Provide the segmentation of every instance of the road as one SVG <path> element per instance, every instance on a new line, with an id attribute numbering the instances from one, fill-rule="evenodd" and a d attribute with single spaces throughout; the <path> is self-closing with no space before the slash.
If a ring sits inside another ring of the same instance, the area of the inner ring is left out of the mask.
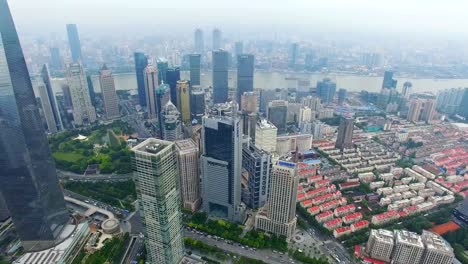
<path id="1" fill-rule="evenodd" d="M 93 199 L 76 193 L 68 190 L 64 190 L 64 195 L 68 196 L 70 197 L 84 202 L 106 210 L 111 212 L 115 215 L 118 216 L 122 215 L 126 215 L 126 214 L 125 210 L 121 209 L 99 201 Z"/>
<path id="2" fill-rule="evenodd" d="M 126 181 L 132 179 L 133 175 L 132 173 L 126 174 L 106 174 L 90 175 L 84 176 L 86 175 L 76 174 L 76 173 L 57 170 L 57 174 L 59 178 L 77 181 L 109 181 L 113 182 L 122 181 Z"/>
<path id="3" fill-rule="evenodd" d="M 129 247 L 125 255 L 125 256 L 121 262 L 123 264 L 132 264 L 136 262 L 134 261 L 138 261 L 138 257 L 139 258 L 144 246 L 143 240 L 144 239 L 139 236 L 133 236 L 129 245 Z"/>
<path id="4" fill-rule="evenodd" d="M 248 257 L 254 259 L 261 260 L 273 264 L 283 264 L 298 263 L 290 258 L 285 254 L 281 255 L 270 250 L 255 250 L 244 248 L 241 246 L 227 244 L 224 240 L 216 240 L 213 238 L 206 237 L 202 235 L 189 231 L 185 231 L 185 236 L 190 238 L 195 239 L 212 246 L 216 246 L 221 249 L 225 251 L 230 252 L 242 256 Z"/>

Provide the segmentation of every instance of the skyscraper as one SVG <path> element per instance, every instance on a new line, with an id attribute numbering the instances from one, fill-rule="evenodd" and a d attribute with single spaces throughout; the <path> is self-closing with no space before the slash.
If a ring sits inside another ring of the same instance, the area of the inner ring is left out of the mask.
<path id="1" fill-rule="evenodd" d="M 213 82 L 212 80 L 213 86 L 213 100 L 215 104 L 220 103 L 224 103 L 228 101 L 228 52 L 223 50 L 217 50 L 212 52 L 213 66 Z"/>
<path id="2" fill-rule="evenodd" d="M 339 105 L 343 105 L 344 101 L 345 102 L 347 95 L 347 90 L 342 88 L 340 90 L 339 88 L 338 95 L 338 103 Z"/>
<path id="3" fill-rule="evenodd" d="M 297 174 L 296 164 L 288 162 L 280 161 L 275 165 L 273 165 L 270 177 L 270 192 L 267 204 L 265 205 L 255 217 L 255 228 L 263 230 L 280 236 L 284 236 L 289 239 L 294 235 L 297 221 L 296 212 L 296 204 L 297 188 L 299 181 Z"/>
<path id="4" fill-rule="evenodd" d="M 423 107 L 420 117 L 421 120 L 426 122 L 427 123 L 432 123 L 433 120 L 436 113 L 436 103 L 435 99 L 427 99 L 423 101 Z"/>
<path id="5" fill-rule="evenodd" d="M 290 68 L 294 68 L 297 65 L 299 53 L 299 44 L 297 43 L 292 43 L 290 49 L 290 59 L 289 64 Z"/>
<path id="6" fill-rule="evenodd" d="M 213 51 L 224 48 L 222 46 L 222 34 L 220 30 L 216 28 L 215 28 L 212 33 L 212 49 Z"/>
<path id="7" fill-rule="evenodd" d="M 174 143 L 172 142 L 150 138 L 139 144 L 132 149 L 135 180 L 140 213 L 144 229 L 146 250 L 147 252 L 147 261 L 151 263 L 172 264 L 179 264 L 184 255 L 182 215 L 180 209 L 180 191 L 178 181 L 178 166 Z"/>
<path id="8" fill-rule="evenodd" d="M 201 55 L 199 54 L 190 54 L 189 57 L 189 63 L 190 79 L 191 86 L 200 85 L 201 73 Z"/>
<path id="9" fill-rule="evenodd" d="M 201 204 L 200 181 L 199 151 L 198 148 L 192 139 L 183 139 L 175 142 L 177 156 L 178 160 L 179 168 L 179 174 L 181 187 L 182 201 L 183 207 L 193 212 L 197 210 Z"/>
<path id="10" fill-rule="evenodd" d="M 251 208 L 255 208 L 263 207 L 267 201 L 270 184 L 270 172 L 272 164 L 271 159 L 271 154 L 258 148 L 254 145 L 249 143 L 250 144 L 244 144 L 242 158 L 242 166 L 247 174 L 247 182 L 246 191 L 247 195 L 243 196 L 244 203 Z"/>
<path id="11" fill-rule="evenodd" d="M 181 113 L 182 121 L 185 125 L 190 125 L 191 123 L 190 101 L 190 86 L 188 81 L 186 80 L 181 80 L 177 82 L 177 104 L 179 109 Z"/>
<path id="12" fill-rule="evenodd" d="M 323 104 L 329 104 L 333 102 L 335 96 L 336 90 L 336 83 L 332 81 L 332 80 L 328 78 L 324 78 L 322 81 L 318 81 L 317 84 L 316 91 L 317 95 L 321 98 Z"/>
<path id="13" fill-rule="evenodd" d="M 155 97 L 156 111 L 158 120 L 159 130 L 159 134 L 160 138 L 167 140 L 164 136 L 164 114 L 163 116 L 164 107 L 171 101 L 170 98 L 170 88 L 168 84 L 160 84 L 155 91 Z"/>
<path id="14" fill-rule="evenodd" d="M 242 162 L 242 137 L 240 120 L 234 116 L 222 115 L 223 110 L 219 110 L 217 115 L 214 114 L 203 117 L 202 137 L 203 142 L 202 169 L 202 180 L 203 210 L 212 216 L 224 218 L 237 222 L 243 222 L 243 217 L 244 209 L 241 203 L 241 189 L 240 178 Z"/>
<path id="15" fill-rule="evenodd" d="M 463 94 L 462 99 L 458 108 L 458 109 L 457 113 L 462 116 L 466 119 L 468 119 L 468 88 L 465 88 Z"/>
<path id="16" fill-rule="evenodd" d="M 68 24 L 66 25 L 67 31 L 69 44 L 73 62 L 77 63 L 81 61 L 82 60 L 81 45 L 78 32 L 77 25 L 75 24 Z"/>
<path id="17" fill-rule="evenodd" d="M 235 54 L 236 58 L 240 55 L 244 53 L 243 48 L 243 42 L 241 41 L 237 41 L 239 42 L 235 42 Z"/>
<path id="18" fill-rule="evenodd" d="M 191 119 L 193 120 L 197 120 L 198 124 L 202 124 L 202 118 L 205 113 L 205 92 L 201 89 L 192 87 L 190 103 L 191 113 Z"/>
<path id="19" fill-rule="evenodd" d="M 411 93 L 412 87 L 412 83 L 408 81 L 404 83 L 403 86 L 402 94 L 403 98 L 408 99 L 409 99 L 409 97 Z"/>
<path id="20" fill-rule="evenodd" d="M 204 44 L 203 31 L 199 28 L 197 28 L 194 33 L 194 50 L 196 53 L 203 54 L 204 52 Z"/>
<path id="21" fill-rule="evenodd" d="M 375 230 L 377 229 L 371 229 L 368 241 L 366 245 L 366 250 L 370 257 L 375 259 L 384 261 L 389 263 L 391 260 L 391 256 L 393 251 L 394 243 L 393 232 L 387 230 L 381 229 Z"/>
<path id="22" fill-rule="evenodd" d="M 414 233 L 404 230 L 395 230 L 394 232 L 395 240 L 395 244 L 394 251 L 392 259 L 392 263 L 399 264 L 416 263 L 420 263 L 422 259 L 423 253 L 425 248 L 421 238 L 418 234 Z"/>
<path id="23" fill-rule="evenodd" d="M 420 113 L 421 115 L 422 105 L 422 101 L 418 99 L 416 99 L 411 101 L 407 116 L 407 120 L 411 122 L 415 122 L 419 121 Z"/>
<path id="24" fill-rule="evenodd" d="M 41 78 L 44 85 L 45 90 L 43 90 L 44 96 L 44 102 L 42 102 L 42 95 L 41 100 L 42 104 L 47 104 L 46 108 L 50 108 L 50 113 L 48 114 L 49 118 L 48 119 L 46 114 L 46 119 L 48 127 L 49 132 L 54 133 L 63 129 L 60 115 L 57 104 L 55 95 L 52 88 L 52 85 L 47 65 L 43 65 L 41 72 Z"/>
<path id="25" fill-rule="evenodd" d="M 269 103 L 268 110 L 268 121 L 270 121 L 278 130 L 278 134 L 286 133 L 287 124 L 288 102 L 283 100 L 274 100 Z"/>
<path id="26" fill-rule="evenodd" d="M 168 86 L 169 84 L 170 92 L 170 97 L 173 104 L 177 107 L 178 107 L 177 102 L 177 83 L 180 79 L 180 68 L 178 67 L 170 67 L 172 68 L 168 68 L 166 74 L 166 79 Z"/>
<path id="27" fill-rule="evenodd" d="M 105 111 L 107 119 L 114 119 L 120 116 L 119 109 L 119 104 L 118 99 L 115 88 L 114 78 L 110 69 L 108 69 L 106 65 L 103 65 L 100 72 L 100 82 L 101 90 L 103 98 Z"/>
<path id="28" fill-rule="evenodd" d="M 255 130 L 257 119 L 257 97 L 255 92 L 245 92 L 241 95 L 240 104 L 240 110 L 243 121 L 243 134 L 249 136 L 251 140 L 255 140 Z"/>
<path id="29" fill-rule="evenodd" d="M 92 81 L 91 74 L 86 73 L 86 79 L 88 90 L 89 96 L 91 100 L 91 104 L 95 107 L 96 107 L 96 96 L 94 88 L 94 85 Z"/>
<path id="30" fill-rule="evenodd" d="M 67 66 L 67 81 L 70 91 L 71 98 L 72 102 L 74 123 L 76 126 L 87 125 L 96 122 L 96 114 L 94 106 L 92 104 L 85 72 L 81 63 L 73 63 Z"/>
<path id="31" fill-rule="evenodd" d="M 264 150 L 271 153 L 276 151 L 277 137 L 277 129 L 272 123 L 265 119 L 264 119 L 257 121 L 256 127 L 255 138 L 255 146 L 260 149 Z"/>
<path id="32" fill-rule="evenodd" d="M 384 77 L 383 81 L 382 88 L 395 89 L 397 84 L 397 80 L 393 79 L 394 72 L 392 71 L 385 71 L 384 73 Z"/>
<path id="33" fill-rule="evenodd" d="M 240 103 L 241 95 L 245 92 L 253 92 L 254 68 L 254 56 L 250 54 L 243 54 L 237 56 L 237 95 L 236 99 L 238 103 Z"/>
<path id="34" fill-rule="evenodd" d="M 163 138 L 167 141 L 174 141 L 179 140 L 183 138 L 182 127 L 180 113 L 172 102 L 168 102 L 164 107 L 161 114 L 163 122 Z"/>
<path id="35" fill-rule="evenodd" d="M 167 59 L 163 58 L 158 58 L 157 61 L 157 67 L 159 75 L 158 78 L 158 85 L 162 83 L 166 83 L 167 81 L 166 75 L 167 75 L 168 68 L 169 68 Z"/>
<path id="36" fill-rule="evenodd" d="M 342 117 L 340 121 L 340 124 L 338 130 L 338 134 L 336 142 L 336 147 L 343 151 L 345 149 L 353 148 L 353 142 L 352 142 L 354 126 L 354 119 L 349 117 Z"/>
<path id="37" fill-rule="evenodd" d="M 156 119 L 157 115 L 156 108 L 155 95 L 155 91 L 158 86 L 158 69 L 152 65 L 149 65 L 145 68 L 144 73 L 144 78 L 145 90 L 146 98 L 147 114 L 147 118 L 150 119 Z"/>
<path id="38" fill-rule="evenodd" d="M 146 107 L 145 81 L 144 74 L 145 69 L 148 65 L 148 59 L 144 53 L 140 52 L 135 52 L 134 54 L 135 68 L 138 92 L 139 102 L 142 107 Z"/>
<path id="39" fill-rule="evenodd" d="M 54 162 L 51 155 L 44 129 L 42 125 L 29 74 L 12 17 L 6 0 L 0 0 L 0 141 L 0 161 L 2 172 L 0 176 L 0 189 L 11 215 L 16 232 L 25 251 L 40 251 L 51 247 L 57 244 L 61 231 L 68 222 L 69 218 L 62 192 L 59 185 Z"/>
<path id="40" fill-rule="evenodd" d="M 429 231 L 423 230 L 421 236 L 422 240 L 425 245 L 425 249 L 422 260 L 421 264 L 449 264 L 453 263 L 454 258 L 454 254 L 453 249 L 450 244 L 446 241 L 439 235 L 435 233 Z"/>
<path id="41" fill-rule="evenodd" d="M 57 70 L 62 69 L 62 60 L 61 60 L 59 48 L 55 47 L 51 47 L 50 50 L 50 54 L 51 56 L 50 61 L 50 65 L 52 69 Z"/>

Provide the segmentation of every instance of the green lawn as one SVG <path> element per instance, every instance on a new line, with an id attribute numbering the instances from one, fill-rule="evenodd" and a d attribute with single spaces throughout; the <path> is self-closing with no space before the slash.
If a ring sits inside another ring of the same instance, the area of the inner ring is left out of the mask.
<path id="1" fill-rule="evenodd" d="M 56 160 L 61 160 L 71 162 L 77 162 L 86 157 L 78 153 L 70 152 L 55 152 L 54 151 L 53 156 Z"/>

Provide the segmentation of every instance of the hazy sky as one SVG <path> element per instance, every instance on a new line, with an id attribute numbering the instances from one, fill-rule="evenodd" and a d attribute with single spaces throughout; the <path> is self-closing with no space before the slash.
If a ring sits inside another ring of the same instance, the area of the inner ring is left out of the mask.
<path id="1" fill-rule="evenodd" d="M 37 33 L 46 34 L 54 32 L 64 33 L 66 23 L 77 23 L 81 31 L 92 33 L 101 32 L 146 32 L 191 31 L 196 27 L 210 28 L 217 26 L 225 30 L 252 31 L 256 29 L 276 31 L 285 28 L 294 28 L 300 31 L 326 32 L 327 30 L 360 32 L 384 30 L 394 32 L 453 33 L 461 33 L 468 36 L 468 20 L 466 16 L 468 1 L 464 0 L 298 0 L 135 0 L 9 0 L 13 15 L 20 33 Z"/>

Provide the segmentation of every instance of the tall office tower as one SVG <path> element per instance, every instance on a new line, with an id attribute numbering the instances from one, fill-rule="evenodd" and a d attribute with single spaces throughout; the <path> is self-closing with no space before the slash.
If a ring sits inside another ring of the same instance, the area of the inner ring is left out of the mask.
<path id="1" fill-rule="evenodd" d="M 443 239 L 439 234 L 433 233 L 429 231 L 423 230 L 421 237 L 423 242 L 425 246 L 425 250 L 423 256 L 421 264 L 449 264 L 453 262 L 454 258 L 454 254 L 453 249 L 449 243 Z"/>
<path id="2" fill-rule="evenodd" d="M 394 235 L 392 231 L 381 229 L 375 230 L 377 229 L 371 229 L 368 241 L 366 245 L 366 251 L 370 256 L 372 258 L 390 263 L 393 250 L 394 246 Z"/>
<path id="3" fill-rule="evenodd" d="M 309 124 L 315 119 L 315 112 L 314 112 L 308 107 L 301 107 L 300 109 L 299 116 L 298 120 L 299 128 L 302 128 L 304 125 Z"/>
<path id="4" fill-rule="evenodd" d="M 144 229 L 147 258 L 148 263 L 175 264 L 179 264 L 184 255 L 182 214 L 180 208 L 180 191 L 178 181 L 178 166 L 174 143 L 172 142 L 150 138 L 132 148 L 133 164 L 137 195 L 139 203 L 139 209 Z"/>
<path id="5" fill-rule="evenodd" d="M 177 156 L 178 160 L 179 168 L 180 186 L 182 197 L 182 203 L 184 208 L 193 212 L 197 211 L 201 204 L 200 181 L 199 151 L 198 148 L 192 139 L 183 139 L 175 142 Z"/>
<path id="6" fill-rule="evenodd" d="M 177 102 L 177 83 L 180 79 L 180 68 L 178 67 L 171 67 L 170 69 L 169 67 L 166 73 L 166 81 L 170 88 L 170 95 L 172 103 L 178 107 Z"/>
<path id="7" fill-rule="evenodd" d="M 142 107 L 146 106 L 145 82 L 144 73 L 145 70 L 148 65 L 148 59 L 146 55 L 144 53 L 140 52 L 135 52 L 134 54 L 135 68 L 138 92 L 139 102 Z"/>
<path id="8" fill-rule="evenodd" d="M 272 90 L 260 89 L 259 94 L 260 99 L 259 102 L 259 112 L 265 113 L 266 114 L 268 110 L 268 103 L 273 100 L 279 100 L 277 99 L 275 90 Z"/>
<path id="9" fill-rule="evenodd" d="M 422 110 L 420 115 L 420 119 L 425 122 L 430 123 L 433 121 L 435 113 L 436 113 L 436 103 L 435 99 L 427 99 L 423 101 L 423 103 Z"/>
<path id="10" fill-rule="evenodd" d="M 414 233 L 404 230 L 394 230 L 395 242 L 395 246 L 393 255 L 392 259 L 392 263 L 399 264 L 420 263 L 425 249 L 424 245 L 421 238 L 418 234 Z"/>
<path id="11" fill-rule="evenodd" d="M 155 100 L 157 117 L 158 121 L 159 131 L 159 136 L 161 139 L 165 139 L 164 136 L 164 114 L 163 116 L 164 107 L 171 101 L 170 94 L 170 88 L 168 84 L 161 84 L 156 88 L 155 93 Z"/>
<path id="12" fill-rule="evenodd" d="M 319 97 L 312 96 L 308 96 L 303 98 L 302 99 L 302 106 L 304 106 L 308 107 L 313 111 L 320 111 L 322 108 L 321 101 Z"/>
<path id="13" fill-rule="evenodd" d="M 100 71 L 100 85 L 101 91 L 103 98 L 104 106 L 107 119 L 114 119 L 120 117 L 119 108 L 119 104 L 118 99 L 115 88 L 114 78 L 110 69 L 104 64 Z"/>
<path id="14" fill-rule="evenodd" d="M 76 126 L 87 125 L 96 122 L 96 114 L 94 106 L 93 106 L 90 98 L 88 85 L 84 69 L 80 63 L 73 63 L 69 65 L 68 64 L 66 76 L 70 92 L 73 110 L 73 115 L 74 123 Z"/>
<path id="15" fill-rule="evenodd" d="M 255 139 L 255 132 L 257 120 L 257 96 L 255 92 L 245 92 L 241 95 L 240 104 L 240 110 L 243 121 L 243 134 L 249 136 L 252 141 L 256 140 Z"/>
<path id="16" fill-rule="evenodd" d="M 338 103 L 339 105 L 343 105 L 344 101 L 345 102 L 347 95 L 347 90 L 342 88 L 340 90 L 339 88 L 338 95 Z"/>
<path id="17" fill-rule="evenodd" d="M 245 191 L 246 195 L 243 195 L 243 201 L 249 208 L 259 208 L 264 206 L 268 198 L 270 182 L 270 172 L 272 165 L 271 154 L 263 150 L 256 147 L 255 145 L 249 143 L 243 145 L 242 162 L 242 166 L 245 171 L 246 176 Z"/>
<path id="18" fill-rule="evenodd" d="M 353 142 L 352 142 L 354 126 L 354 119 L 349 117 L 342 117 L 340 121 L 336 143 L 336 147 L 343 151 L 344 149 L 348 149 L 353 148 Z"/>
<path id="19" fill-rule="evenodd" d="M 269 101 L 268 110 L 268 121 L 269 121 L 277 128 L 278 132 L 278 134 L 281 134 L 286 133 L 287 123 L 288 102 L 283 100 L 274 100 L 270 102 Z"/>
<path id="20" fill-rule="evenodd" d="M 265 205 L 255 217 L 255 228 L 279 235 L 284 236 L 289 239 L 294 235 L 297 221 L 296 212 L 296 204 L 297 188 L 299 181 L 299 177 L 297 177 L 296 163 L 280 161 L 275 165 L 273 165 L 270 177 L 270 192 L 267 204 Z"/>
<path id="21" fill-rule="evenodd" d="M 16 232 L 25 251 L 39 251 L 52 247 L 57 244 L 61 232 L 69 219 L 62 192 L 59 185 L 54 163 L 39 113 L 35 98 L 31 81 L 12 17 L 6 0 L 0 0 L 0 110 L 0 161 L 2 172 L 0 176 L 0 189 L 11 215 Z"/>
<path id="22" fill-rule="evenodd" d="M 197 28 L 194 33 L 194 50 L 195 52 L 200 54 L 204 54 L 204 44 L 203 31 L 199 28 Z"/>
<path id="23" fill-rule="evenodd" d="M 212 49 L 213 51 L 224 48 L 222 46 L 222 33 L 219 29 L 215 28 L 212 33 Z"/>
<path id="24" fill-rule="evenodd" d="M 190 103 L 191 113 L 191 121 L 196 120 L 198 125 L 202 123 L 202 118 L 205 113 L 205 92 L 201 89 L 198 87 L 192 87 Z"/>
<path id="25" fill-rule="evenodd" d="M 159 75 L 158 78 L 158 85 L 162 83 L 167 83 L 167 74 L 168 68 L 169 68 L 167 59 L 163 58 L 158 58 L 157 61 L 157 67 Z"/>
<path id="26" fill-rule="evenodd" d="M 203 117 L 202 138 L 203 143 L 202 168 L 202 190 L 203 210 L 210 215 L 217 217 L 226 218 L 232 221 L 239 222 L 243 221 L 245 208 L 241 202 L 241 183 L 240 179 L 242 163 L 242 137 L 240 120 L 233 115 L 229 116 L 229 111 L 227 108 L 218 110 L 218 115 L 211 114 Z"/>
<path id="27" fill-rule="evenodd" d="M 409 97 L 411 93 L 412 87 L 412 83 L 408 81 L 406 81 L 403 85 L 402 96 L 404 97 L 402 98 L 409 99 Z"/>
<path id="28" fill-rule="evenodd" d="M 297 43 L 292 43 L 290 49 L 290 53 L 289 57 L 290 61 L 289 62 L 289 66 L 290 68 L 294 68 L 297 64 L 298 63 L 299 51 L 299 44 Z"/>
<path id="29" fill-rule="evenodd" d="M 397 84 L 397 80 L 393 79 L 394 72 L 392 71 L 385 71 L 384 74 L 383 82 L 382 84 L 382 88 L 395 89 Z"/>
<path id="30" fill-rule="evenodd" d="M 235 42 L 235 54 L 236 58 L 240 55 L 244 53 L 244 51 L 243 42 L 241 41 L 237 41 L 239 42 Z"/>
<path id="31" fill-rule="evenodd" d="M 62 62 L 60 54 L 59 48 L 55 47 L 51 47 L 50 50 L 50 57 L 51 55 L 50 61 L 50 65 L 53 70 L 58 70 L 62 69 Z"/>
<path id="32" fill-rule="evenodd" d="M 147 118 L 150 119 L 156 119 L 157 115 L 156 108 L 155 95 L 155 91 L 158 86 L 158 72 L 157 68 L 152 65 L 148 65 L 145 69 L 144 72 L 144 76 L 145 92 L 146 98 L 147 114 Z"/>
<path id="33" fill-rule="evenodd" d="M 186 125 L 190 125 L 191 123 L 190 92 L 190 85 L 188 81 L 186 80 L 181 80 L 177 82 L 177 104 L 179 109 L 181 113 L 182 122 Z"/>
<path id="34" fill-rule="evenodd" d="M 258 102 L 257 94 L 254 92 L 246 92 L 241 95 L 240 104 L 240 110 L 243 111 L 250 113 L 256 113 L 257 111 L 257 100 Z"/>
<path id="35" fill-rule="evenodd" d="M 200 85 L 202 83 L 200 82 L 201 76 L 201 55 L 199 54 L 190 54 L 189 57 L 189 64 L 190 78 L 190 82 L 192 86 Z"/>
<path id="36" fill-rule="evenodd" d="M 236 100 L 240 103 L 242 95 L 246 92 L 253 92 L 254 68 L 254 56 L 250 54 L 243 54 L 237 56 L 237 95 Z"/>
<path id="37" fill-rule="evenodd" d="M 323 104 L 329 104 L 333 102 L 335 96 L 336 90 L 336 83 L 332 81 L 332 80 L 328 78 L 324 78 L 322 81 L 318 81 L 317 84 L 316 90 L 317 96 L 321 98 Z"/>
<path id="38" fill-rule="evenodd" d="M 458 108 L 458 109 L 457 113 L 461 116 L 462 116 L 466 119 L 468 119 L 468 88 L 465 88 L 463 94 L 462 99 Z"/>
<path id="39" fill-rule="evenodd" d="M 213 68 L 212 82 L 213 86 L 213 101 L 215 104 L 220 103 L 224 103 L 228 101 L 228 52 L 223 50 L 217 50 L 212 52 Z"/>
<path id="40" fill-rule="evenodd" d="M 162 130 L 163 134 L 163 138 L 168 141 L 174 141 L 182 139 L 183 137 L 182 127 L 180 113 L 172 102 L 168 102 L 164 107 L 161 114 L 163 122 L 163 128 Z"/>
<path id="41" fill-rule="evenodd" d="M 264 150 L 271 153 L 276 151 L 277 135 L 277 128 L 272 123 L 265 119 L 264 119 L 257 121 L 256 127 L 255 138 L 255 146 L 260 149 Z"/>
<path id="42" fill-rule="evenodd" d="M 88 90 L 89 95 L 91 100 L 91 104 L 95 107 L 96 107 L 96 96 L 93 83 L 92 81 L 91 74 L 86 73 L 86 79 Z"/>
<path id="43" fill-rule="evenodd" d="M 422 109 L 422 101 L 418 99 L 416 99 L 411 101 L 410 106 L 408 111 L 407 120 L 411 122 L 415 122 L 419 121 L 420 114 Z"/>
<path id="44" fill-rule="evenodd" d="M 68 24 L 66 25 L 67 31 L 69 44 L 72 58 L 73 62 L 77 63 L 81 61 L 82 60 L 81 45 L 78 32 L 77 25 L 75 24 Z"/>
<path id="45" fill-rule="evenodd" d="M 42 92 L 44 96 L 44 103 L 41 95 L 41 101 L 44 106 L 45 103 L 47 108 L 51 110 L 43 110 L 49 112 L 46 115 L 46 119 L 48 127 L 49 133 L 55 133 L 63 129 L 60 115 L 57 104 L 55 95 L 52 88 L 52 85 L 47 65 L 43 65 L 41 72 L 41 78 L 45 88 Z"/>
<path id="46" fill-rule="evenodd" d="M 66 84 L 62 84 L 61 87 L 63 95 L 64 102 L 64 106 L 66 110 L 72 109 L 73 107 L 71 96 L 70 88 L 68 84 L 64 83 Z"/>

